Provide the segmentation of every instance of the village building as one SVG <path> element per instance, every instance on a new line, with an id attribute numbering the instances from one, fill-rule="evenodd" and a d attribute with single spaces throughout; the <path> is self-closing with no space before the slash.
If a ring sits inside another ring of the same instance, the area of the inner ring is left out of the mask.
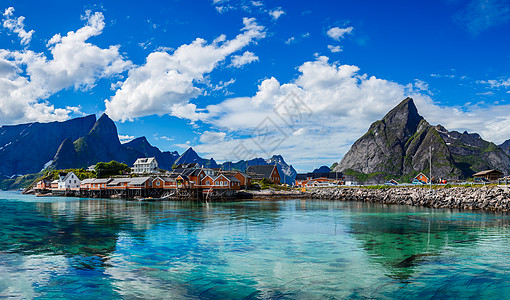
<path id="1" fill-rule="evenodd" d="M 413 180 L 412 184 L 425 184 L 429 183 L 429 179 L 425 174 L 421 173 L 419 173 Z"/>
<path id="2" fill-rule="evenodd" d="M 60 190 L 64 190 L 77 189 L 80 187 L 81 182 L 79 178 L 72 172 L 68 172 L 70 173 L 59 173 L 58 183 L 58 187 L 56 187 Z"/>
<path id="3" fill-rule="evenodd" d="M 259 180 L 263 179 L 264 178 L 276 184 L 280 184 L 281 182 L 281 177 L 276 165 L 262 165 L 258 166 L 249 166 L 247 170 L 248 175 L 252 177 L 252 179 Z"/>
<path id="4" fill-rule="evenodd" d="M 244 189 L 246 189 L 250 187 L 251 185 L 251 178 L 247 173 L 236 170 L 232 171 L 220 171 L 221 174 L 224 174 L 228 176 L 232 176 L 239 180 L 240 182 L 240 187 Z"/>
<path id="5" fill-rule="evenodd" d="M 35 191 L 41 191 L 50 190 L 51 188 L 51 181 L 47 179 L 44 179 L 37 182 L 34 188 Z M 57 186 L 58 188 L 58 183 Z"/>
<path id="6" fill-rule="evenodd" d="M 483 178 L 488 180 L 491 181 L 500 179 L 504 175 L 501 171 L 494 169 L 490 170 L 487 170 L 479 172 L 473 175 L 473 177 L 478 178 Z"/>
<path id="7" fill-rule="evenodd" d="M 339 172 L 311 172 L 305 173 L 297 174 L 295 180 L 295 185 L 300 187 L 315 186 L 328 186 L 341 185 L 345 183 L 344 178 L 345 180 L 343 173 Z"/>
<path id="8" fill-rule="evenodd" d="M 149 157 L 151 158 L 139 158 L 135 161 L 133 169 L 133 173 L 137 174 L 141 174 L 148 173 L 146 174 L 155 173 L 159 172 L 158 163 L 154 157 Z"/>

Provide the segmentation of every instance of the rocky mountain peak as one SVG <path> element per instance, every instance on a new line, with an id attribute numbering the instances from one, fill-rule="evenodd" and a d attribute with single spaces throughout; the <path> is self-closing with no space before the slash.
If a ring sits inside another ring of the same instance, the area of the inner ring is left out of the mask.
<path id="1" fill-rule="evenodd" d="M 416 131 L 419 125 L 423 118 L 418 112 L 413 99 L 408 97 L 398 104 L 398 105 L 385 115 L 382 121 L 390 130 L 396 131 L 397 135 L 401 138 L 407 137 L 413 135 Z"/>

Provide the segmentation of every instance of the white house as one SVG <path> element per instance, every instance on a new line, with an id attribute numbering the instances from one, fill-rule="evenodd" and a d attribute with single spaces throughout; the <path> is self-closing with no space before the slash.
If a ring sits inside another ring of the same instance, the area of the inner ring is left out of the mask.
<path id="1" fill-rule="evenodd" d="M 153 157 L 149 157 L 151 158 L 138 158 L 135 162 L 134 164 L 133 173 L 139 173 L 137 174 L 148 173 L 155 173 L 159 171 L 157 160 Z"/>
<path id="2" fill-rule="evenodd" d="M 70 173 L 61 173 L 59 174 L 58 185 L 58 189 L 76 189 L 80 187 L 81 182 L 79 178 L 72 172 L 68 172 Z"/>

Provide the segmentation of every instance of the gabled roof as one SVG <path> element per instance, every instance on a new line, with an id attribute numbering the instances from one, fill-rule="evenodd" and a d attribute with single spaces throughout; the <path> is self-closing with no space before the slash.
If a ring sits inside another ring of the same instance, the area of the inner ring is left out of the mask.
<path id="1" fill-rule="evenodd" d="M 230 181 L 233 182 L 240 182 L 238 183 L 242 182 L 235 177 L 230 175 L 222 175 L 225 177 Z"/>
<path id="2" fill-rule="evenodd" d="M 260 166 L 249 166 L 247 170 L 247 172 L 251 172 L 256 174 L 261 175 L 265 178 L 270 178 L 272 172 L 275 167 L 274 165 L 264 165 Z"/>
<path id="3" fill-rule="evenodd" d="M 161 177 L 159 176 L 157 177 L 153 180 L 159 179 L 165 182 L 175 182 L 177 181 L 173 178 L 169 177 Z"/>
<path id="4" fill-rule="evenodd" d="M 129 180 L 129 185 L 141 185 L 145 183 L 147 181 L 151 179 L 151 177 L 133 177 L 135 178 L 131 178 L 130 182 Z"/>
<path id="5" fill-rule="evenodd" d="M 135 161 L 134 165 L 147 164 L 151 164 L 149 163 L 155 162 L 157 163 L 156 159 L 154 158 L 156 157 L 152 157 L 148 158 L 139 158 Z"/>
<path id="6" fill-rule="evenodd" d="M 83 180 L 82 179 L 81 184 L 89 184 L 91 183 L 96 179 L 92 178 L 88 178 Z"/>
<path id="7" fill-rule="evenodd" d="M 473 174 L 473 176 L 481 176 L 486 175 L 491 173 L 495 173 L 503 175 L 504 174 L 500 171 L 495 169 L 490 169 L 492 170 L 487 170 L 481 171 L 477 173 Z"/>
<path id="8" fill-rule="evenodd" d="M 131 180 L 131 178 L 113 178 L 112 181 L 111 181 L 106 185 L 111 186 L 116 186 L 120 184 L 120 183 L 124 183 L 132 181 Z"/>

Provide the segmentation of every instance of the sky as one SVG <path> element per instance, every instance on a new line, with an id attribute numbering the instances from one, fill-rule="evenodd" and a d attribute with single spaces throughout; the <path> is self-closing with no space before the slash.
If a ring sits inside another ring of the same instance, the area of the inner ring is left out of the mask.
<path id="1" fill-rule="evenodd" d="M 371 123 L 379 119 L 406 97 L 413 97 L 421 115 L 433 125 L 440 124 L 451 130 L 477 132 L 485 139 L 499 144 L 510 138 L 510 0 L 352 1 L 246 1 L 242 0 L 90 1 L 67 1 L 1 0 L 0 9 L 0 125 L 40 122 L 60 121 L 91 114 L 108 114 L 116 123 L 123 142 L 145 135 L 150 143 L 164 150 L 183 152 L 191 146 L 203 157 L 212 157 L 219 162 L 281 155 L 300 172 L 338 162 L 354 142 L 367 131 Z"/>

